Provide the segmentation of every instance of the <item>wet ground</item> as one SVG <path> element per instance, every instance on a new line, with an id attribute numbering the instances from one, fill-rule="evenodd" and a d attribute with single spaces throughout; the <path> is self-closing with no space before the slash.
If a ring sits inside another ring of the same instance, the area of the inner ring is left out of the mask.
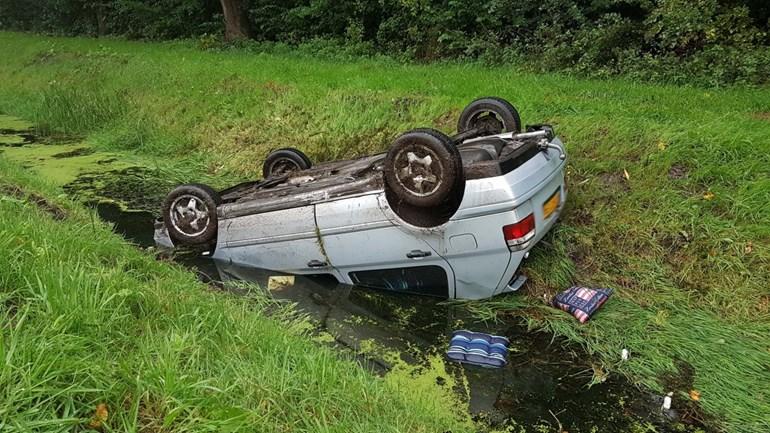
<path id="1" fill-rule="evenodd" d="M 277 299 L 293 303 L 312 319 L 316 339 L 360 360 L 363 365 L 399 386 L 434 388 L 457 404 L 458 411 L 464 411 L 491 428 L 513 432 L 635 432 L 695 431 L 694 427 L 672 422 L 660 411 L 661 399 L 635 387 L 616 375 L 607 374 L 586 354 L 552 335 L 529 331 L 518 322 L 484 323 L 472 317 L 463 305 L 444 302 L 438 299 L 391 293 L 347 286 L 325 279 L 281 276 L 268 271 L 216 262 L 205 257 L 185 255 L 178 259 L 199 273 L 202 279 L 219 287 L 237 291 L 245 280 L 265 288 Z M 0 116 L 0 154 L 38 171 L 63 186 L 67 193 L 93 207 L 102 219 L 113 224 L 115 231 L 140 248 L 152 248 L 153 222 L 168 184 L 155 171 L 131 165 L 118 156 L 95 151 L 82 142 L 42 142 L 36 139 L 31 125 L 6 116 Z M 507 366 L 499 369 L 488 369 L 449 362 L 444 356 L 452 331 L 465 329 L 507 336 L 511 342 Z"/>

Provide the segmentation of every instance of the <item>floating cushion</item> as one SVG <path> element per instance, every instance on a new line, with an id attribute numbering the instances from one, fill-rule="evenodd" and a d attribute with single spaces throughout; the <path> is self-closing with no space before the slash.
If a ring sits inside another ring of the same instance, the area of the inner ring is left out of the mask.
<path id="1" fill-rule="evenodd" d="M 454 331 L 450 344 L 450 347 L 447 353 L 448 358 L 454 361 L 491 368 L 498 368 L 507 365 L 507 355 L 509 340 L 504 337 L 464 330 Z"/>

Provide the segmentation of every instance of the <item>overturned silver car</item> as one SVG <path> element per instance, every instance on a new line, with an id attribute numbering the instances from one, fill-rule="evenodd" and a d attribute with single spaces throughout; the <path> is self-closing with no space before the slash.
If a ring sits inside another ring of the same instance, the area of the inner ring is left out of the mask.
<path id="1" fill-rule="evenodd" d="M 471 102 L 460 116 L 457 134 L 451 137 L 432 129 L 414 129 L 396 138 L 388 152 L 353 160 L 329 162 L 314 166 L 302 152 L 295 149 L 280 149 L 270 154 L 264 165 L 264 180 L 240 184 L 219 192 L 200 184 L 180 185 L 166 197 L 154 237 L 161 247 L 202 246 L 217 260 L 292 274 L 326 274 L 348 284 L 454 298 L 479 299 L 520 288 L 526 278 L 519 273 L 520 264 L 534 244 L 553 226 L 565 202 L 564 168 L 566 156 L 563 145 L 549 125 L 532 125 L 523 133 L 517 109 L 503 99 L 489 97 Z"/>

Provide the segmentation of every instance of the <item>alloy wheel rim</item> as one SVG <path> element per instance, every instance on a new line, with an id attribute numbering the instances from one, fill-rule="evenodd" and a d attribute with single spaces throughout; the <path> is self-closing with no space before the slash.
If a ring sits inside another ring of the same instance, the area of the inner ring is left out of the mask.
<path id="1" fill-rule="evenodd" d="M 195 237 L 204 233 L 208 227 L 210 222 L 209 209 L 205 202 L 199 198 L 189 194 L 184 194 L 174 200 L 171 206 L 171 223 L 177 231 L 189 237 Z"/>
<path id="2" fill-rule="evenodd" d="M 396 155 L 394 160 L 396 179 L 401 186 L 410 194 L 419 197 L 426 197 L 432 195 L 440 188 L 443 183 L 443 169 L 438 156 L 433 150 L 425 146 L 414 145 L 401 150 Z"/>

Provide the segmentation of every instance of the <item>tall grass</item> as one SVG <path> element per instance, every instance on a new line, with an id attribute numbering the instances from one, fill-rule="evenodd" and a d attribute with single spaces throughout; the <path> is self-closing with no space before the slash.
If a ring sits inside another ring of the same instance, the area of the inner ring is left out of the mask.
<path id="1" fill-rule="evenodd" d="M 140 432 L 263 432 L 311 431 L 318 432 L 402 432 L 471 431 L 471 425 L 446 404 L 446 400 L 426 392 L 399 390 L 328 349 L 315 344 L 304 334 L 309 327 L 302 317 L 284 307 L 270 305 L 271 316 L 264 314 L 269 302 L 256 292 L 245 298 L 212 291 L 195 280 L 192 274 L 128 246 L 95 217 L 64 202 L 70 218 L 59 223 L 23 197 L 0 192 L 0 271 L 0 432 L 57 432 L 84 431 L 95 422 L 101 431 Z M 0 160 L 0 186 L 20 185 L 25 189 L 55 197 L 56 193 Z"/>
<path id="2" fill-rule="evenodd" d="M 70 84 L 53 82 L 37 96 L 38 100 L 33 102 L 36 106 L 45 107 L 45 110 L 36 110 L 35 115 L 31 119 L 43 134 L 58 132 L 66 134 L 81 134 L 92 132 L 125 114 L 127 110 L 127 101 L 117 94 L 104 91 L 96 87 L 86 87 L 81 84 Z"/>
<path id="3" fill-rule="evenodd" d="M 632 344 L 636 359 L 620 369 L 638 382 L 664 389 L 664 378 L 694 367 L 694 383 L 704 393 L 700 404 L 733 431 L 753 431 L 768 423 L 768 394 L 749 387 L 750 373 L 765 381 L 768 377 L 756 368 L 768 363 L 770 311 L 770 125 L 770 90 L 763 88 L 698 89 L 685 87 L 642 85 L 624 80 L 582 80 L 556 75 L 534 75 L 506 68 L 484 68 L 453 63 L 405 66 L 382 59 L 336 62 L 290 53 L 201 52 L 189 43 L 159 44 L 32 36 L 0 32 L 0 53 L 9 60 L 0 65 L 0 111 L 35 119 L 48 111 L 37 95 L 53 80 L 67 79 L 77 90 L 121 94 L 128 106 L 102 122 L 95 121 L 89 138 L 102 148 L 180 161 L 204 161 L 189 170 L 210 176 L 257 177 L 262 158 L 273 148 L 297 146 L 317 161 L 349 157 L 386 149 L 393 137 L 412 127 L 432 126 L 451 133 L 462 106 L 478 96 L 500 95 L 514 102 L 527 123 L 551 122 L 567 144 L 570 160 L 568 168 L 569 200 L 560 227 L 537 248 L 525 270 L 531 278 L 526 305 L 536 306 L 570 283 L 616 287 L 617 294 L 605 309 L 610 319 L 579 328 L 558 314 L 527 315 L 538 324 L 581 341 L 611 364 L 625 344 Z M 520 313 L 520 299 L 492 304 L 498 309 Z M 711 330 L 729 343 L 709 345 L 704 338 Z M 663 316 L 665 325 L 651 333 L 647 325 Z M 74 121 L 88 129 L 89 120 Z M 713 363 L 736 368 L 713 368 Z M 628 315 L 613 315 L 614 308 Z"/>

